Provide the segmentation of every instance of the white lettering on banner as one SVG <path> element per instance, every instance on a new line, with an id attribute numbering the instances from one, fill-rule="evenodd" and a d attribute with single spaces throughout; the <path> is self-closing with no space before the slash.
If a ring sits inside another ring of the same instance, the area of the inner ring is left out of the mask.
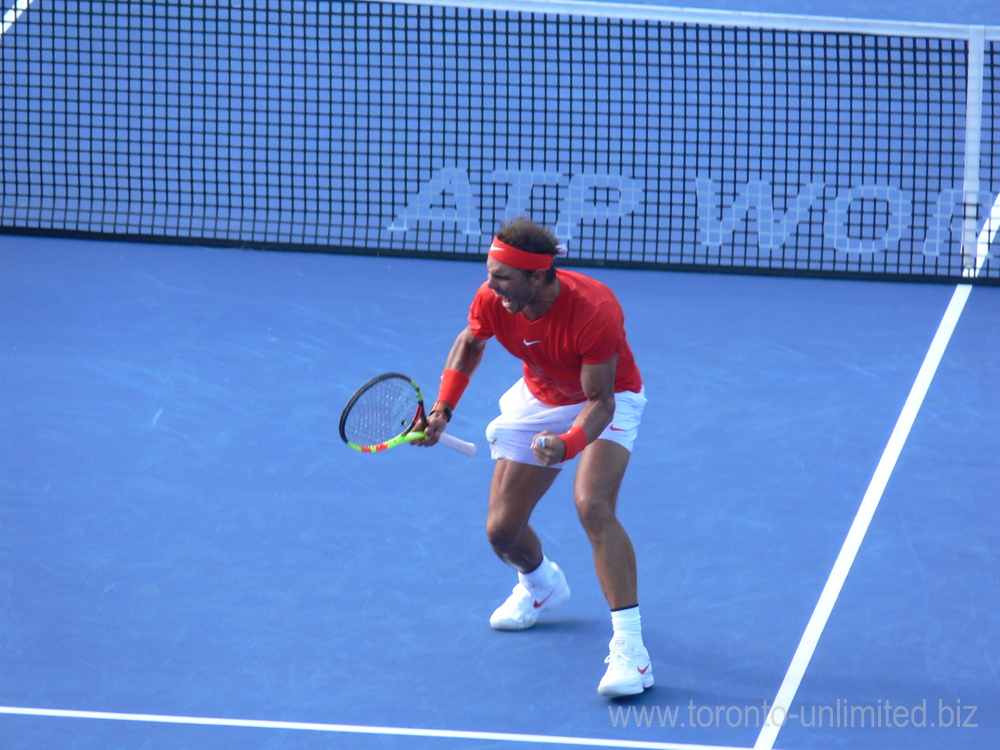
<path id="1" fill-rule="evenodd" d="M 699 244 L 710 250 L 719 251 L 733 240 L 733 234 L 742 222 L 752 219 L 757 233 L 759 248 L 764 251 L 776 250 L 789 240 L 800 222 L 810 220 L 810 210 L 825 208 L 823 228 L 825 242 L 840 252 L 858 254 L 869 254 L 896 249 L 912 229 L 913 203 L 911 194 L 894 186 L 864 184 L 840 190 L 826 206 L 820 205 L 826 183 L 818 181 L 809 182 L 794 196 L 787 200 L 787 209 L 783 214 L 775 213 L 772 185 L 766 180 L 749 181 L 742 186 L 729 206 L 722 205 L 716 181 L 701 177 L 694 180 L 697 202 Z M 934 257 L 952 245 L 952 236 L 960 236 L 966 211 L 977 211 L 984 221 L 994 200 L 992 192 L 984 191 L 977 196 L 978 207 L 966 201 L 964 191 L 957 187 L 941 190 L 929 215 L 923 244 L 914 240 L 913 251 Z M 855 201 L 880 201 L 885 207 L 885 220 L 881 235 L 864 238 L 850 236 L 848 229 L 851 209 Z"/>
<path id="2" fill-rule="evenodd" d="M 557 172 L 544 172 L 529 170 L 524 171 L 510 170 L 500 170 L 487 174 L 484 183 L 507 184 L 508 188 L 507 200 L 501 215 L 508 218 L 531 213 L 531 194 L 534 187 L 547 185 L 556 186 L 562 185 L 565 179 L 564 174 Z"/>
<path id="3" fill-rule="evenodd" d="M 824 237 L 836 249 L 845 253 L 862 254 L 870 254 L 896 248 L 906 232 L 910 231 L 912 219 L 912 199 L 908 194 L 895 187 L 878 185 L 859 185 L 838 193 L 831 206 L 826 213 L 824 224 Z M 885 231 L 880 237 L 865 238 L 851 237 L 848 232 L 851 206 L 855 201 L 866 199 L 887 203 L 887 219 Z"/>
<path id="4" fill-rule="evenodd" d="M 420 220 L 455 224 L 460 232 L 470 235 L 482 234 L 472 188 L 468 178 L 467 170 L 455 168 L 446 168 L 434 172 L 430 179 L 422 185 L 420 191 L 410 202 L 401 214 L 397 216 L 387 228 L 392 231 L 407 231 L 411 224 Z M 454 203 L 454 208 L 443 204 L 444 196 L 450 196 L 450 201 Z"/>
<path id="5" fill-rule="evenodd" d="M 816 177 L 803 184 L 795 195 L 785 196 L 783 211 L 776 209 L 773 186 L 767 179 L 754 179 L 736 186 L 736 193 L 728 206 L 722 199 L 718 182 L 705 175 L 691 179 L 697 208 L 697 244 L 715 253 L 731 243 L 739 227 L 756 236 L 759 250 L 765 253 L 776 251 L 792 239 L 800 222 L 822 222 L 824 245 L 845 254 L 866 255 L 895 250 L 904 239 L 911 238 L 913 252 L 935 257 L 953 247 L 963 228 L 966 215 L 985 218 L 996 197 L 986 190 L 969 199 L 960 187 L 952 186 L 926 196 L 929 209 L 922 240 L 914 233 L 914 195 L 893 185 L 867 183 L 835 190 Z M 396 232 L 408 231 L 418 223 L 450 225 L 465 235 L 483 235 L 479 203 L 483 185 L 507 185 L 506 201 L 500 213 L 502 219 L 532 213 L 532 193 L 537 186 L 550 186 L 559 189 L 555 233 L 565 244 L 574 238 L 581 223 L 613 223 L 636 213 L 647 195 L 642 182 L 618 173 L 568 173 L 540 170 L 499 170 L 483 174 L 478 188 L 470 181 L 468 169 L 456 166 L 436 170 L 385 229 Z M 852 215 L 858 212 L 871 217 L 862 227 L 865 237 L 850 228 L 862 226 Z M 656 214 L 646 220 L 657 223 L 660 217 Z"/>
<path id="6" fill-rule="evenodd" d="M 619 174 L 594 174 L 584 173 L 575 175 L 571 178 L 566 195 L 559 207 L 559 221 L 555 230 L 556 236 L 567 241 L 572 239 L 576 227 L 584 220 L 608 223 L 633 213 L 643 199 L 643 190 L 631 179 Z M 597 189 L 613 190 L 617 192 L 618 200 L 610 200 L 596 201 L 595 197 Z"/>
<path id="7" fill-rule="evenodd" d="M 929 216 L 923 255 L 938 255 L 942 248 L 947 248 L 953 237 L 960 237 L 965 228 L 964 223 L 966 211 L 974 210 L 977 205 L 986 209 L 985 214 L 989 215 L 991 206 L 995 203 L 994 195 L 988 191 L 981 191 L 967 204 L 964 189 L 956 187 L 943 190 L 939 193 L 933 213 Z M 976 232 L 982 231 L 981 225 Z"/>
<path id="8" fill-rule="evenodd" d="M 555 233 L 564 242 L 571 241 L 580 222 L 611 222 L 629 215 L 641 204 L 644 196 L 642 186 L 631 178 L 615 173 L 586 173 L 567 175 L 563 173 L 528 170 L 499 170 L 483 175 L 482 184 L 508 184 L 507 200 L 501 214 L 505 218 L 530 213 L 531 193 L 535 186 L 551 185 L 562 188 L 564 194 L 558 205 L 558 222 Z M 455 168 L 437 170 L 386 228 L 391 231 L 406 231 L 417 222 L 453 224 L 465 235 L 481 235 L 482 231 L 473 189 L 466 170 Z"/>
<path id="9" fill-rule="evenodd" d="M 742 222 L 755 212 L 758 240 L 760 249 L 770 251 L 779 249 L 790 237 L 798 224 L 808 213 L 814 202 L 821 197 L 824 187 L 824 182 L 812 182 L 805 186 L 799 194 L 790 200 L 787 211 L 782 214 L 774 214 L 772 185 L 763 179 L 747 183 L 728 209 L 723 207 L 714 181 L 706 178 L 696 178 L 695 182 L 698 210 L 699 242 L 708 249 L 718 249 L 731 242 L 733 233 Z"/>

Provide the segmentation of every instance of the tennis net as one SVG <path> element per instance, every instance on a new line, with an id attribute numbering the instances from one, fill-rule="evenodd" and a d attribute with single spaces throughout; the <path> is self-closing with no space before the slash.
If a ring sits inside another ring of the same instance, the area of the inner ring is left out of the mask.
<path id="1" fill-rule="evenodd" d="M 525 213 L 552 227 L 568 248 L 569 264 L 1000 283 L 1000 28 L 874 22 L 559 2 L 439 5 L 420 2 L 130 2 L 18 0 L 6 14 L 0 44 L 3 161 L 0 167 L 0 232 L 450 258 L 480 258 L 501 219 Z"/>

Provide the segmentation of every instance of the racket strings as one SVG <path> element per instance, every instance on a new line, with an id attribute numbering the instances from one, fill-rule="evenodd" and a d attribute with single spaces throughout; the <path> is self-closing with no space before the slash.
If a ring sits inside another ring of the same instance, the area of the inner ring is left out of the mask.
<path id="1" fill-rule="evenodd" d="M 347 413 L 343 425 L 343 431 L 346 439 L 358 445 L 376 445 L 389 440 L 407 431 L 413 423 L 419 406 L 419 399 L 416 391 L 410 381 L 400 378 L 390 378 L 375 383 L 358 396 Z"/>

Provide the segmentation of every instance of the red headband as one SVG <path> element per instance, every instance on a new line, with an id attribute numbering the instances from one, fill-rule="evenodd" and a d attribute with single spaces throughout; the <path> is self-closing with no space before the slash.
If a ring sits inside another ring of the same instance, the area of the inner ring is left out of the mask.
<path id="1" fill-rule="evenodd" d="M 526 271 L 543 270 L 551 267 L 553 255 L 533 253 L 521 250 L 507 244 L 497 238 L 494 238 L 489 251 L 489 255 L 499 262 Z"/>

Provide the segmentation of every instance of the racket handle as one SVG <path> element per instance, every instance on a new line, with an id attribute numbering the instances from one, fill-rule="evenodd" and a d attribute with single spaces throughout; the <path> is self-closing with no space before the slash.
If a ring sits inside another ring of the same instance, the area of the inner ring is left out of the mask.
<path id="1" fill-rule="evenodd" d="M 455 437 L 447 433 L 442 433 L 439 438 L 439 442 L 443 445 L 456 451 L 466 456 L 473 456 L 477 450 L 477 446 L 473 443 L 468 442 Z"/>

